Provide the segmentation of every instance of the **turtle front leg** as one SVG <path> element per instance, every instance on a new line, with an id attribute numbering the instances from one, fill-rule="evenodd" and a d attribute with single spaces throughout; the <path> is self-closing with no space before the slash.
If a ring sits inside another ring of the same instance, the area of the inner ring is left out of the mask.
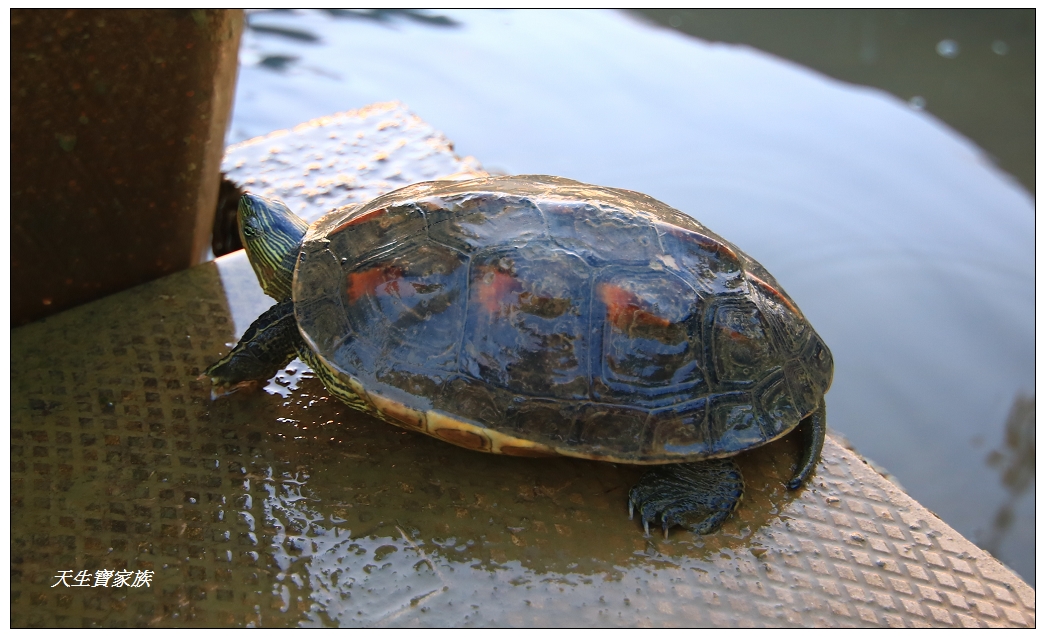
<path id="1" fill-rule="evenodd" d="M 204 373 L 211 378 L 215 386 L 232 386 L 251 381 L 266 381 L 297 355 L 297 350 L 302 341 L 295 319 L 292 300 L 286 300 L 275 305 L 262 314 L 247 330 L 236 346 L 223 358 L 209 367 Z"/>
<path id="2" fill-rule="evenodd" d="M 740 470 L 731 458 L 723 458 L 683 464 L 662 465 L 651 469 L 641 477 L 639 483 L 629 492 L 629 519 L 638 509 L 645 533 L 649 534 L 649 526 L 651 521 L 660 521 L 667 540 L 669 527 L 680 524 L 701 535 L 715 531 L 738 506 L 743 496 L 744 483 Z"/>
<path id="3" fill-rule="evenodd" d="M 819 407 L 799 424 L 799 431 L 803 445 L 802 454 L 795 475 L 786 485 L 791 490 L 798 489 L 810 476 L 819 462 L 826 435 L 826 409 L 823 397 Z"/>

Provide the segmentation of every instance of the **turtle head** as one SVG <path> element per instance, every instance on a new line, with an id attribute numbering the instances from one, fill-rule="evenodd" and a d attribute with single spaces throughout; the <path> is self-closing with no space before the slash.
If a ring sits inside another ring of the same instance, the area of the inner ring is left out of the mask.
<path id="1" fill-rule="evenodd" d="M 294 213 L 281 201 L 268 199 L 248 193 L 243 195 L 239 201 L 238 214 L 240 234 L 250 262 L 265 293 L 279 301 L 290 300 L 294 268 L 303 238 L 309 225 Z"/>

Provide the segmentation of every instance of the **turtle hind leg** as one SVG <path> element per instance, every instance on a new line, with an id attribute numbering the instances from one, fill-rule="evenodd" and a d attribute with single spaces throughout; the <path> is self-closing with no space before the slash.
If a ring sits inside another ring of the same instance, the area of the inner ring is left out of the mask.
<path id="1" fill-rule="evenodd" d="M 698 534 L 707 534 L 716 530 L 737 507 L 743 495 L 744 484 L 740 470 L 732 459 L 724 458 L 691 463 L 658 466 L 645 473 L 629 494 L 629 517 L 638 509 L 645 531 L 648 535 L 650 522 L 660 522 L 666 538 L 670 527 L 679 524 Z"/>
<path id="2" fill-rule="evenodd" d="M 206 369 L 204 374 L 210 377 L 216 386 L 232 386 L 251 381 L 266 381 L 296 356 L 301 339 L 293 312 L 293 301 L 287 300 L 273 306 L 254 321 L 234 348 L 223 358 Z"/>
<path id="3" fill-rule="evenodd" d="M 819 462 L 826 435 L 826 412 L 825 403 L 822 397 L 819 407 L 802 421 L 799 426 L 803 448 L 801 457 L 795 474 L 786 486 L 792 490 L 798 489 L 811 475 Z"/>

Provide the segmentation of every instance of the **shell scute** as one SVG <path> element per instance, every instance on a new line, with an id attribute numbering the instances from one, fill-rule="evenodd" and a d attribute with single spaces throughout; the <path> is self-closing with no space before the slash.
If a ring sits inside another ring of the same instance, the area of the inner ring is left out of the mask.
<path id="1" fill-rule="evenodd" d="M 401 427 L 424 432 L 428 427 L 425 411 L 410 408 L 398 400 L 387 398 L 371 391 L 368 396 L 375 408 L 384 416 L 392 419 Z"/>
<path id="2" fill-rule="evenodd" d="M 398 390 L 394 399 L 406 403 L 411 402 L 411 397 L 437 397 L 441 395 L 444 387 L 454 375 L 423 367 L 415 367 L 400 363 L 390 370 L 388 366 L 375 373 L 374 378 L 381 385 Z M 431 409 L 435 403 L 434 399 L 427 401 L 414 401 L 415 406 L 419 409 Z"/>
<path id="3" fill-rule="evenodd" d="M 773 439 L 784 432 L 784 423 L 798 421 L 805 413 L 797 409 L 789 388 L 789 384 L 783 370 L 779 369 L 765 380 L 760 388 L 754 393 L 758 407 L 763 417 L 763 425 L 766 435 Z"/>
<path id="4" fill-rule="evenodd" d="M 627 210 L 609 206 L 590 203 L 583 201 L 549 201 L 542 206 L 554 243 L 563 250 L 580 257 L 593 267 L 601 267 L 608 264 L 638 263 L 645 264 L 655 260 L 663 253 L 654 227 L 648 217 L 632 214 Z"/>
<path id="5" fill-rule="evenodd" d="M 578 413 L 577 422 L 577 443 L 574 447 L 575 451 L 588 457 L 608 456 L 623 461 L 643 461 L 647 447 L 644 443 L 648 437 L 648 429 L 646 425 L 649 414 L 648 410 L 631 406 L 590 403 L 582 406 Z"/>
<path id="6" fill-rule="evenodd" d="M 702 376 L 694 350 L 693 343 L 697 328 L 698 300 L 692 289 L 670 272 L 629 268 L 612 268 L 596 280 L 593 313 L 602 314 L 602 347 L 597 356 L 603 379 L 607 384 L 624 383 L 632 386 L 657 388 L 660 395 L 667 388 L 700 380 Z"/>
<path id="7" fill-rule="evenodd" d="M 431 240 L 457 249 L 468 254 L 492 245 L 524 245 L 531 241 L 548 238 L 548 232 L 542 214 L 534 203 L 527 198 L 515 196 L 472 197 L 466 196 L 453 196 L 427 202 L 428 234 Z"/>
<path id="8" fill-rule="evenodd" d="M 346 340 L 342 349 L 335 356 L 335 361 L 373 360 L 374 369 L 382 366 L 379 360 L 394 360 L 429 369 L 456 369 L 461 332 L 465 318 L 465 309 L 460 300 L 466 289 L 468 272 L 468 258 L 445 246 L 422 241 L 407 241 L 388 251 L 384 251 L 344 273 L 342 298 L 353 338 Z"/>
<path id="9" fill-rule="evenodd" d="M 589 298 L 577 291 L 587 289 L 590 271 L 576 256 L 545 250 L 539 244 L 520 248 L 497 248 L 473 256 L 461 360 L 462 370 L 491 384 L 525 395 L 580 399 L 588 396 L 589 383 L 587 362 Z"/>
<path id="10" fill-rule="evenodd" d="M 757 305 L 745 297 L 720 297 L 708 307 L 710 354 L 710 368 L 714 371 L 716 382 L 747 383 L 762 376 L 762 372 L 771 367 L 778 356 L 773 342 L 768 336 L 768 326 Z"/>
<path id="11" fill-rule="evenodd" d="M 440 395 L 437 400 L 437 406 L 441 409 L 457 414 L 471 421 L 481 423 L 502 422 L 504 415 L 504 411 L 507 401 L 506 392 L 493 389 L 481 380 L 466 376 L 459 376 L 445 384 Z"/>
<path id="12" fill-rule="evenodd" d="M 659 238 L 666 253 L 679 268 L 687 272 L 694 278 L 698 288 L 708 295 L 742 294 L 747 290 L 741 260 L 732 248 L 716 238 L 682 228 L 664 225 L 659 225 Z"/>
<path id="13" fill-rule="evenodd" d="M 507 430 L 516 437 L 527 438 L 554 447 L 569 447 L 577 444 L 577 423 L 580 406 L 577 402 L 540 398 L 527 398 L 517 397 L 510 401 L 505 411 L 504 422 Z"/>
<path id="14" fill-rule="evenodd" d="M 709 427 L 711 434 L 712 448 L 716 455 L 723 455 L 741 449 L 751 448 L 770 439 L 764 431 L 761 415 L 753 404 L 750 395 L 745 391 L 718 395 L 712 402 L 709 412 Z"/>
<path id="15" fill-rule="evenodd" d="M 351 213 L 344 218 L 330 221 L 326 224 L 329 228 L 322 236 L 329 242 L 327 249 L 337 256 L 344 267 L 351 269 L 381 253 L 406 243 L 417 242 L 426 235 L 426 220 L 422 208 L 414 203 L 394 204 L 376 206 L 372 203 L 353 207 Z M 327 218 L 323 218 L 316 224 L 323 224 Z"/>
<path id="16" fill-rule="evenodd" d="M 703 397 L 666 408 L 652 411 L 648 423 L 651 437 L 650 448 L 662 449 L 668 454 L 672 454 L 679 458 L 707 456 L 713 451 L 716 441 L 710 432 L 707 416 L 708 399 Z"/>

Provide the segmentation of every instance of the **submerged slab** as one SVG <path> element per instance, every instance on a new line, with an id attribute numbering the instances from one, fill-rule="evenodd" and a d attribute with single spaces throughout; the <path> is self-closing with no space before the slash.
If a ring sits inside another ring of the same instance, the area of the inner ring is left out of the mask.
<path id="1" fill-rule="evenodd" d="M 829 437 L 814 478 L 798 493 L 784 489 L 798 456 L 797 442 L 789 437 L 738 457 L 748 489 L 740 510 L 715 535 L 699 536 L 677 529 L 668 537 L 644 537 L 640 524 L 627 518 L 626 493 L 644 469 L 582 460 L 517 458 L 472 452 L 368 418 L 333 400 L 313 374 L 296 361 L 265 386 L 212 400 L 208 381 L 198 378 L 272 301 L 263 295 L 242 251 L 12 331 L 11 626 L 1034 626 L 1034 590 L 1006 567 L 965 539 Z M 95 586 L 99 572 L 153 574 L 149 585 Z M 304 187 L 275 169 L 269 185 L 287 199 Z M 337 197 L 365 194 L 362 186 L 323 196 Z M 293 145 L 294 131 L 278 138 Z"/>
<path id="2" fill-rule="evenodd" d="M 296 213 L 311 223 L 334 207 L 368 201 L 381 194 L 414 183 L 438 179 L 469 179 L 488 175 L 473 157 L 457 157 L 449 140 L 398 102 L 386 102 L 309 121 L 290 130 L 278 131 L 230 146 L 222 163 L 225 176 L 241 188 L 266 197 L 281 199 Z"/>

